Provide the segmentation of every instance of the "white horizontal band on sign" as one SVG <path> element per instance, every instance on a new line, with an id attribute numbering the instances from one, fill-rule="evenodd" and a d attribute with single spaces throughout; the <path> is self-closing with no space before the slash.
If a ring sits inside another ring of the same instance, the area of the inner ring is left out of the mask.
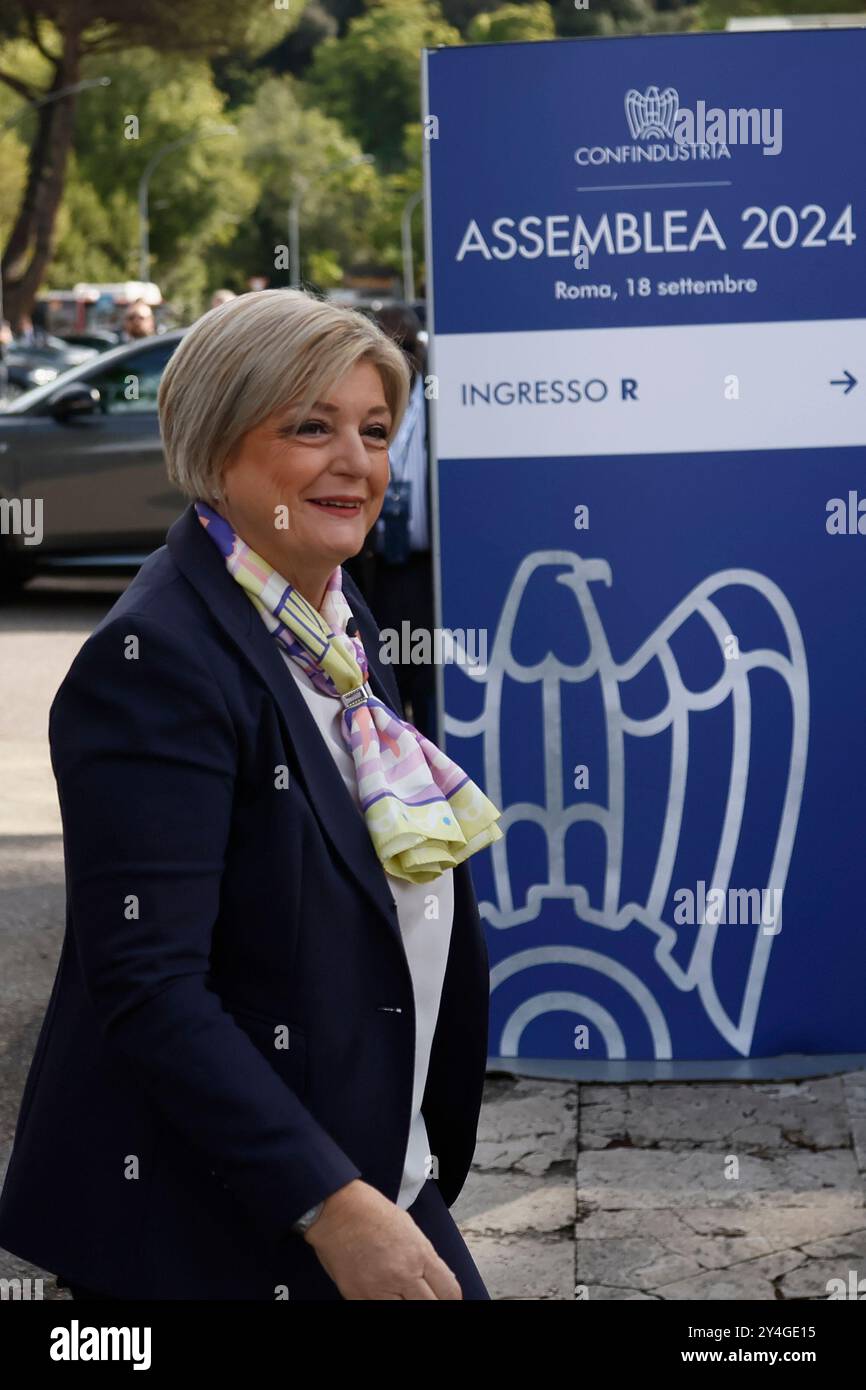
<path id="1" fill-rule="evenodd" d="M 815 321 L 436 335 L 434 368 L 438 379 L 437 450 L 439 459 L 640 454 L 866 446 L 866 320 L 823 320 Z"/>

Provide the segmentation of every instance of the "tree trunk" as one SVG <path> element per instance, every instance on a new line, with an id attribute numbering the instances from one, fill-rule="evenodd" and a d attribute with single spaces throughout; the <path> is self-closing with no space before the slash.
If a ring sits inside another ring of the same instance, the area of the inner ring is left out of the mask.
<path id="1" fill-rule="evenodd" d="M 31 314 L 34 302 L 55 247 L 57 214 L 63 195 L 68 158 L 73 139 L 77 94 L 69 94 L 38 108 L 38 129 L 28 158 L 28 175 L 24 197 L 2 261 L 4 315 L 17 331 L 23 319 Z M 64 30 L 62 56 L 58 62 L 48 96 L 80 80 L 80 28 Z"/>

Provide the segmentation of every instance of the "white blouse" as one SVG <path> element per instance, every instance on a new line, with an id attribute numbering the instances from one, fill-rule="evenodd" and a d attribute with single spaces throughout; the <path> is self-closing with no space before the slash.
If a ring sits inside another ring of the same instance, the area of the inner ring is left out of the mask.
<path id="1" fill-rule="evenodd" d="M 435 1155 L 430 1155 L 428 1134 L 421 1109 L 446 968 L 453 920 L 453 872 L 449 870 L 427 884 L 413 884 L 386 873 L 387 882 L 396 903 L 399 926 L 412 980 L 416 1025 L 412 1113 L 402 1180 L 396 1203 L 406 1210 L 420 1193 L 426 1179 L 437 1175 Z M 316 688 L 300 667 L 279 649 L 317 725 L 350 794 L 361 810 L 352 756 L 339 727 L 343 709 L 342 702 Z M 430 897 L 438 899 L 438 918 L 425 915 Z"/>

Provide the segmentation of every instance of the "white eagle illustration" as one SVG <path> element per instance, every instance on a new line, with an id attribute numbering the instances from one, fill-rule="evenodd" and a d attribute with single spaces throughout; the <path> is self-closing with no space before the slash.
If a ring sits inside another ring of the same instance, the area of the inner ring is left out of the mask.
<path id="1" fill-rule="evenodd" d="M 458 661 L 461 673 L 484 688 L 480 713 L 469 719 L 445 714 L 445 729 L 450 738 L 482 740 L 485 791 L 502 810 L 503 838 L 490 849 L 495 900 L 480 902 L 481 915 L 493 930 L 506 930 L 538 919 L 546 899 L 570 900 L 577 918 L 611 932 L 610 954 L 573 945 L 538 945 L 509 955 L 492 969 L 492 991 L 513 976 L 541 965 L 580 967 L 581 980 L 597 971 L 624 991 L 646 1020 L 657 1060 L 672 1057 L 670 1027 L 648 981 L 616 958 L 616 933 L 636 925 L 653 935 L 653 962 L 677 991 L 695 992 L 708 1020 L 735 1051 L 748 1057 L 774 936 L 748 923 L 733 928 L 752 947 L 741 998 L 730 1012 L 719 997 L 713 968 L 719 925 L 707 920 L 685 932 L 665 918 L 682 829 L 690 746 L 690 721 L 730 701 L 731 735 L 719 741 L 719 756 L 730 760 L 724 806 L 718 808 L 721 832 L 702 877 L 716 889 L 727 890 L 742 834 L 752 740 L 752 673 L 764 669 L 782 677 L 790 702 L 790 756 L 778 786 L 778 823 L 766 885 L 767 892 L 784 890 L 798 821 L 806 766 L 809 714 L 809 682 L 802 634 L 790 603 L 776 584 L 755 570 L 730 569 L 711 574 L 682 599 L 626 661 L 614 661 L 590 587 L 594 583 L 613 584 L 609 562 L 559 550 L 530 553 L 520 564 L 507 593 L 484 668 Z M 725 593 L 746 587 L 755 593 L 783 633 L 787 652 L 763 646 L 722 661 L 722 673 L 708 689 L 695 691 L 687 687 L 671 644 L 688 620 L 702 619 L 723 654 L 733 629 L 725 613 Z M 562 571 L 554 575 L 576 598 L 575 622 L 583 622 L 589 652 L 578 665 L 566 665 L 550 652 L 534 664 L 522 665 L 512 653 L 512 638 L 528 583 L 547 566 Z M 646 793 L 628 785 L 629 740 L 667 734 L 670 753 L 666 792 L 660 797 L 658 842 L 653 841 L 654 865 L 644 901 L 623 900 L 621 885 L 627 817 L 641 817 Z M 585 800 L 566 804 L 563 771 L 563 685 L 597 681 L 606 733 L 607 805 Z M 544 804 L 523 800 L 503 804 L 503 769 L 508 767 L 510 728 L 502 720 L 503 687 L 507 681 L 539 685 L 543 712 Z M 511 1014 L 491 1049 L 502 1056 L 517 1056 L 526 1024 L 543 1014 L 561 1010 L 583 1017 L 600 1031 L 609 1059 L 627 1056 L 623 1031 L 608 1007 L 585 993 L 557 990 L 528 997 Z M 599 826 L 605 848 L 603 886 L 594 899 L 584 883 L 567 881 L 565 843 L 568 829 L 580 820 Z M 546 841 L 546 877 L 527 886 L 516 901 L 509 857 L 509 830 L 522 821 L 539 827 Z M 649 718 L 635 718 L 624 713 L 621 690 L 654 663 L 663 676 L 664 702 Z"/>

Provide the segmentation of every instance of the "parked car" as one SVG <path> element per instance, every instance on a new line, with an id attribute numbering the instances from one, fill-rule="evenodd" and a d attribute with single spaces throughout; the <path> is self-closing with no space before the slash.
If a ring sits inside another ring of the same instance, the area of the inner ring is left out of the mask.
<path id="1" fill-rule="evenodd" d="M 163 543 L 167 528 L 184 508 L 184 498 L 169 482 L 165 471 L 157 413 L 157 393 L 163 370 L 184 332 L 180 330 L 114 347 L 16 399 L 0 416 L 0 591 L 7 594 L 38 572 L 134 570 L 151 551 Z M 41 502 L 42 538 L 38 544 L 30 543 L 15 521 L 27 499 Z"/>
<path id="2" fill-rule="evenodd" d="M 88 361 L 96 355 L 96 350 L 91 346 L 74 345 L 52 335 L 43 334 L 36 341 L 28 343 L 14 341 L 7 347 L 5 359 L 8 378 L 3 405 L 7 406 L 25 392 L 54 381 L 64 372 Z"/>
<path id="3" fill-rule="evenodd" d="M 120 338 L 120 331 L 96 330 L 81 333 L 65 332 L 61 335 L 64 342 L 75 347 L 81 347 L 92 348 L 99 352 L 103 352 L 109 348 L 118 345 Z"/>

